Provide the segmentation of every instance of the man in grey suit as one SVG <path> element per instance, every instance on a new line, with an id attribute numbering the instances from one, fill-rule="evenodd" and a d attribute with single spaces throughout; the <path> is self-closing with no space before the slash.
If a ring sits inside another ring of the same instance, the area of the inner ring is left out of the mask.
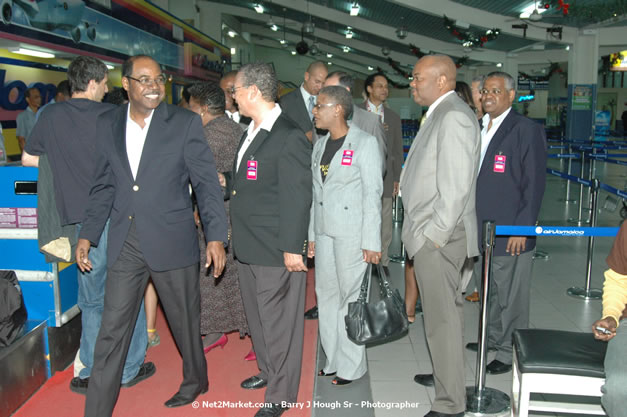
<path id="1" fill-rule="evenodd" d="M 415 381 L 423 385 L 435 385 L 435 399 L 428 417 L 464 416 L 465 406 L 464 356 L 462 339 L 463 325 L 461 270 L 467 256 L 478 255 L 475 204 L 475 187 L 479 158 L 480 134 L 477 120 L 471 109 L 454 92 L 456 77 L 456 66 L 448 56 L 432 55 L 421 58 L 413 68 L 412 95 L 418 105 L 429 106 L 425 121 L 411 147 L 401 176 L 400 187 L 405 209 L 402 237 L 409 258 L 413 260 L 423 306 L 425 331 L 433 367 L 433 375 L 416 375 Z"/>
<path id="2" fill-rule="evenodd" d="M 382 219 L 381 228 L 382 252 L 381 263 L 386 269 L 389 263 L 388 249 L 392 239 L 393 229 L 393 221 L 392 216 L 393 200 L 398 194 L 400 173 L 403 165 L 403 144 L 401 118 L 393 110 L 384 106 L 389 93 L 387 77 L 381 73 L 369 75 L 365 82 L 365 91 L 368 99 L 360 107 L 370 113 L 379 117 L 384 128 L 387 153 L 385 158 L 386 168 L 384 176 L 384 186 L 382 202 Z"/>

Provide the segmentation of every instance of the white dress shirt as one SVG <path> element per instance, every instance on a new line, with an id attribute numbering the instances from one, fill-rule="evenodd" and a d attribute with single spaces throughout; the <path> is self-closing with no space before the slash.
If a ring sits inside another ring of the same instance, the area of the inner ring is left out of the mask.
<path id="1" fill-rule="evenodd" d="M 382 124 L 383 122 L 384 124 L 384 107 L 383 102 L 378 106 L 374 105 L 368 98 L 367 103 L 367 110 L 380 116 Z"/>
<path id="2" fill-rule="evenodd" d="M 241 116 L 239 112 L 240 111 L 233 112 L 233 113 L 228 110 L 225 110 L 225 114 L 231 119 L 237 123 L 241 122 L 240 121 Z"/>
<path id="3" fill-rule="evenodd" d="M 247 129 L 247 134 L 241 147 L 238 153 L 236 170 L 238 171 L 243 157 L 246 151 L 257 135 L 260 129 L 263 129 L 269 132 L 282 112 L 281 107 L 275 103 L 274 107 L 266 117 L 260 124 L 259 126 L 255 126 L 254 119 L 250 124 Z"/>
<path id="4" fill-rule="evenodd" d="M 453 94 L 456 92 L 453 90 L 451 90 L 440 97 L 430 105 L 426 113 L 425 120 L 426 120 L 439 104 L 447 97 L 451 94 Z"/>
<path id="5" fill-rule="evenodd" d="M 493 119 L 490 127 L 490 115 L 486 113 L 482 119 L 483 128 L 481 131 L 481 150 L 480 163 L 478 169 L 480 171 L 484 158 L 490 143 L 494 135 L 495 134 L 505 118 L 509 113 L 511 111 L 511 107 L 510 107 L 500 115 Z M 490 128 L 488 131 L 488 126 Z"/>
<path id="6" fill-rule="evenodd" d="M 130 104 L 127 112 L 126 135 L 126 142 L 127 154 L 134 180 L 136 177 L 142 153 L 148 130 L 150 126 L 154 110 L 152 110 L 149 116 L 144 119 L 145 125 L 143 129 L 130 117 Z"/>

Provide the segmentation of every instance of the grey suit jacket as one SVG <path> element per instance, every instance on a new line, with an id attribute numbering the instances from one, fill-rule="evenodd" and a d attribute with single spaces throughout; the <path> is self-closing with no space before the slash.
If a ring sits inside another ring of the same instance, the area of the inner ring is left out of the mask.
<path id="1" fill-rule="evenodd" d="M 467 256 L 478 256 L 477 237 L 477 223 L 475 207 L 475 192 L 480 150 L 480 131 L 476 117 L 468 105 L 453 93 L 444 98 L 428 117 L 415 138 L 409 152 L 401 177 L 400 185 L 404 208 L 404 220 L 402 236 L 408 255 L 411 259 L 428 239 L 441 247 L 445 246 L 456 227 L 460 224 L 464 225 L 467 241 Z"/>
<path id="2" fill-rule="evenodd" d="M 384 119 L 387 130 L 383 129 L 384 138 L 386 149 L 386 170 L 384 178 L 384 191 L 383 196 L 391 199 L 393 192 L 394 181 L 398 183 L 403 164 L 403 144 L 401 118 L 395 112 L 388 108 L 384 108 Z M 379 125 L 383 126 L 380 117 L 374 113 L 367 111 L 367 102 L 363 102 L 358 106 L 367 114 L 376 117 L 379 121 Z"/>
<path id="3" fill-rule="evenodd" d="M 315 144 L 312 156 L 313 197 L 309 228 L 309 241 L 315 241 L 315 235 L 322 234 L 333 237 L 356 238 L 361 239 L 361 248 L 379 252 L 381 248 L 380 233 L 381 217 L 382 171 L 381 156 L 377 139 L 352 124 L 343 145 L 334 156 L 331 162 L 326 180 L 322 182 L 320 170 L 320 162 L 329 139 L 329 133 Z M 352 159 L 349 164 L 342 164 L 343 154 L 349 150 L 353 151 Z"/>

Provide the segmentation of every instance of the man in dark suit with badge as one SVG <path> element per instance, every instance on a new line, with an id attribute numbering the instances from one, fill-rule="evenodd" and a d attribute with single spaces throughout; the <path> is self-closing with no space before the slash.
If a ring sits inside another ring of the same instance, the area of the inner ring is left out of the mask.
<path id="1" fill-rule="evenodd" d="M 279 416 L 297 400 L 303 347 L 306 268 L 303 258 L 306 254 L 308 226 L 312 198 L 311 145 L 302 131 L 282 110 L 274 101 L 278 88 L 276 76 L 270 64 L 257 63 L 243 66 L 237 74 L 233 90 L 241 112 L 250 117 L 252 121 L 242 139 L 233 171 L 230 211 L 234 254 L 237 260 L 241 293 L 260 373 L 243 381 L 241 386 L 246 389 L 266 388 L 265 405 L 256 413 L 257 417 Z"/>
<path id="2" fill-rule="evenodd" d="M 204 135 L 200 118 L 192 112 L 164 103 L 166 78 L 157 62 L 148 56 L 136 56 L 128 59 L 122 66 L 122 84 L 129 97 L 129 105 L 116 108 L 101 115 L 96 124 L 97 140 L 93 185 L 76 252 L 77 265 L 83 271 L 92 269 L 88 256 L 90 245 L 98 242 L 106 221 L 110 218 L 108 241 L 108 272 L 101 326 L 96 343 L 85 408 L 85 416 L 111 416 L 117 399 L 124 361 L 147 282 L 151 278 L 157 290 L 175 340 L 183 359 L 183 380 L 177 393 L 164 404 L 169 408 L 189 404 L 208 389 L 207 370 L 200 333 L 199 249 L 189 188 L 190 181 L 196 195 L 207 241 L 207 266 L 214 264 L 213 277 L 219 277 L 225 264 L 224 244 L 227 240 L 226 215 L 213 157 Z"/>
<path id="3" fill-rule="evenodd" d="M 481 90 L 484 113 L 481 135 L 481 158 L 476 190 L 476 207 L 478 226 L 487 220 L 493 220 L 498 225 L 532 226 L 536 224 L 545 189 L 547 156 L 545 131 L 541 125 L 515 112 L 511 107 L 516 95 L 514 80 L 509 74 L 502 72 L 489 73 Z M 511 370 L 512 356 L 512 332 L 518 328 L 527 328 L 529 324 L 529 302 L 535 239 L 522 236 L 496 237 L 493 260 L 493 270 L 489 300 L 488 335 L 488 347 L 497 349 L 496 358 L 486 366 L 489 374 L 502 374 Z M 477 351 L 477 343 L 469 343 L 466 348 Z M 481 262 L 476 262 L 475 274 L 479 273 Z M 479 233 L 480 245 L 484 238 Z"/>

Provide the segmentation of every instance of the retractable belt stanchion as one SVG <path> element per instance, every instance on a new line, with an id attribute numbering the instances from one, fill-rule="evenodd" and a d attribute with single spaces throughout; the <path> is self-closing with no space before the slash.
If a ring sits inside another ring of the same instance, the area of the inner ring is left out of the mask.
<path id="1" fill-rule="evenodd" d="M 495 239 L 495 223 L 492 221 L 487 221 L 483 224 L 485 252 L 483 257 L 482 272 L 480 314 L 478 338 L 478 350 L 475 385 L 466 387 L 466 401 L 467 407 L 466 411 L 477 414 L 496 414 L 507 410 L 510 406 L 510 400 L 509 396 L 502 392 L 493 388 L 485 387 L 485 379 L 487 352 L 487 327 L 489 283 L 491 277 L 492 265 L 492 255 Z"/>
<path id="2" fill-rule="evenodd" d="M 579 198 L 578 217 L 577 219 L 572 218 L 567 220 L 568 222 L 577 224 L 580 228 L 584 223 L 589 223 L 589 221 L 582 221 L 583 200 L 584 190 L 584 184 L 580 182 Z M 583 180 L 585 173 L 585 154 L 584 150 L 581 150 L 581 161 L 580 176 Z"/>
<path id="3" fill-rule="evenodd" d="M 399 224 L 402 226 L 404 215 L 404 210 L 402 204 L 402 200 L 399 194 L 393 199 L 393 220 L 395 224 Z M 392 262 L 404 264 L 405 260 L 405 248 L 402 239 L 400 239 L 400 253 L 395 255 L 390 255 L 389 258 Z"/>
<path id="4" fill-rule="evenodd" d="M 576 287 L 572 287 L 567 290 L 567 294 L 573 297 L 580 298 L 587 300 L 594 300 L 601 299 L 603 290 L 591 288 L 592 263 L 594 247 L 594 237 L 592 234 L 588 239 L 587 263 L 585 287 L 584 288 Z M 598 197 L 599 189 L 599 180 L 593 178 L 591 188 L 592 201 L 591 204 L 591 226 L 596 227 Z"/>
<path id="5" fill-rule="evenodd" d="M 564 203 L 569 204 L 576 202 L 576 200 L 570 198 L 570 194 L 571 182 L 567 180 L 566 189 L 566 195 L 563 201 Z M 568 157 L 568 166 L 567 173 L 568 175 L 572 175 L 571 171 L 572 167 L 572 157 Z M 572 147 L 570 143 L 568 146 L 568 153 L 572 155 Z"/>

